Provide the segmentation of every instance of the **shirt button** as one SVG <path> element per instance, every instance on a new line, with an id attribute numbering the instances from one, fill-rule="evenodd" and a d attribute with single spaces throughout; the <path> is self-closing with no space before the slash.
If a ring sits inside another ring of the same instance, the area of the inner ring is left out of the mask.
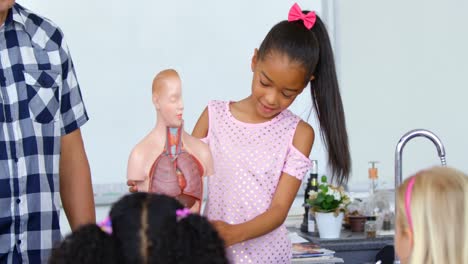
<path id="1" fill-rule="evenodd" d="M 14 159 L 15 163 L 18 162 L 18 158 L 15 157 Z"/>
<path id="2" fill-rule="evenodd" d="M 21 244 L 22 241 L 20 240 L 18 240 L 18 244 Z"/>
<path id="3" fill-rule="evenodd" d="M 18 203 L 18 205 L 21 201 L 22 200 L 18 198 L 17 200 L 16 198 L 16 203 Z"/>

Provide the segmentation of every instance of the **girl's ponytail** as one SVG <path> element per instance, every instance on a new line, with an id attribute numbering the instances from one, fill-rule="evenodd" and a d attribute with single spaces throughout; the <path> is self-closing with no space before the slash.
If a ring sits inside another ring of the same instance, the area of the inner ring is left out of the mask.
<path id="1" fill-rule="evenodd" d="M 311 30 L 318 42 L 319 50 L 319 57 L 317 65 L 313 74 L 313 78 L 310 82 L 312 99 L 315 110 L 321 126 L 321 134 L 328 152 L 329 165 L 332 171 L 332 179 L 341 184 L 347 182 L 351 169 L 351 160 L 349 152 L 348 138 L 342 101 L 339 89 L 335 66 L 333 53 L 327 31 L 323 23 L 317 15 L 317 20 Z"/>
<path id="2" fill-rule="evenodd" d="M 197 214 L 191 214 L 177 221 L 177 233 L 176 251 L 179 252 L 177 259 L 177 263 L 195 263 L 218 264 L 228 264 L 228 261 L 225 255 L 224 243 L 214 228 L 206 218 Z"/>

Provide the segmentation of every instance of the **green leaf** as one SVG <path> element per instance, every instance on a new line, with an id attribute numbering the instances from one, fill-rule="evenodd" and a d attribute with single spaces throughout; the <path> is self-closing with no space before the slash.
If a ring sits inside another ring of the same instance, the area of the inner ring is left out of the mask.
<path id="1" fill-rule="evenodd" d="M 327 193 L 329 189 L 328 186 L 324 186 L 323 191 L 325 194 Z"/>
<path id="2" fill-rule="evenodd" d="M 321 182 L 326 183 L 327 182 L 327 178 L 324 174 L 321 178 Z"/>
<path id="3" fill-rule="evenodd" d="M 339 205 L 339 201 L 333 200 L 331 203 L 331 207 L 333 208 L 337 208 Z"/>
<path id="4" fill-rule="evenodd" d="M 341 194 L 341 198 L 339 201 L 335 200 L 334 196 L 327 194 L 330 188 L 334 189 L 339 187 L 335 187 L 327 182 L 327 178 L 325 174 L 321 178 L 321 182 L 318 187 L 318 192 L 317 196 L 314 200 L 310 200 L 310 202 L 308 202 L 315 211 L 320 212 L 333 212 L 346 211 L 345 207 L 349 204 L 344 204 L 345 199 L 349 203 L 347 196 L 343 193 Z M 339 206 L 342 205 L 342 208 Z"/>
<path id="5" fill-rule="evenodd" d="M 319 205 L 323 202 L 324 199 L 323 196 L 320 196 L 320 195 L 316 198 L 315 202 L 318 206 Z"/>

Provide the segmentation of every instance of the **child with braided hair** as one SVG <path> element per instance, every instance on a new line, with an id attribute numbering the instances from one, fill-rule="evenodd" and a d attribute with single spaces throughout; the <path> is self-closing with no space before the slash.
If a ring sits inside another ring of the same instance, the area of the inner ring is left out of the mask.
<path id="1" fill-rule="evenodd" d="M 228 262 L 225 256 L 224 244 L 215 230 L 205 217 L 192 213 L 175 199 L 168 196 L 141 192 L 126 195 L 113 205 L 108 219 L 99 225 L 91 224 L 82 227 L 65 238 L 62 242 L 53 252 L 49 260 L 49 264 L 98 263 L 175 263 L 196 263 L 227 264 Z"/>

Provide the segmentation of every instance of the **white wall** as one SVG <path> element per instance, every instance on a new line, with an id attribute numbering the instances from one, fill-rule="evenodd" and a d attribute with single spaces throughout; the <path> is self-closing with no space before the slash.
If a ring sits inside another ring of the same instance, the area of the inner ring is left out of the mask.
<path id="1" fill-rule="evenodd" d="M 340 61 L 341 81 L 353 161 L 353 173 L 350 184 L 358 185 L 366 181 L 368 160 L 379 160 L 382 178 L 393 185 L 395 147 L 400 137 L 409 130 L 416 128 L 429 129 L 439 136 L 446 148 L 447 164 L 468 172 L 468 138 L 466 134 L 468 130 L 467 113 L 468 86 L 465 78 L 468 73 L 468 0 L 422 0 L 406 1 L 402 0 L 386 1 L 359 0 L 347 1 L 339 0 L 338 5 Z M 403 172 L 404 178 L 422 168 L 439 164 L 436 150 L 430 141 L 424 138 L 415 139 L 406 145 L 403 156 Z"/>

